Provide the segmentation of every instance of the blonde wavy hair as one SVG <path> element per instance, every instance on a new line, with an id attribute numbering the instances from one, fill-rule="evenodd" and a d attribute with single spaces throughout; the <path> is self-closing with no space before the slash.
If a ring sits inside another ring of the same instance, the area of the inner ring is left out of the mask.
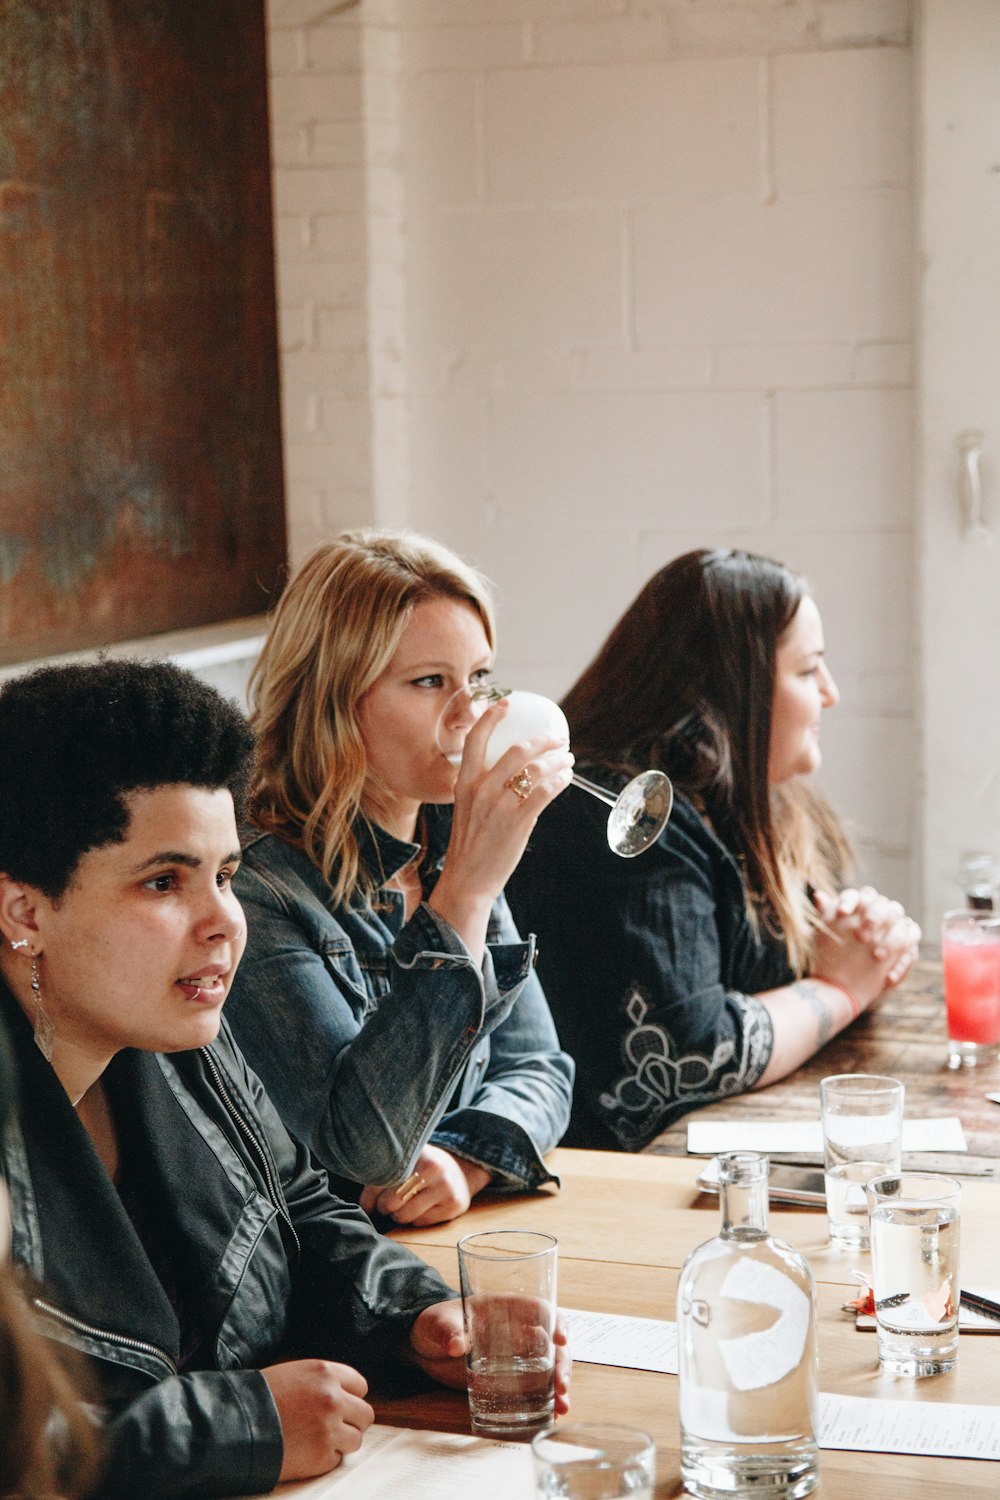
<path id="1" fill-rule="evenodd" d="M 378 886 L 377 873 L 364 870 L 354 826 L 362 816 L 368 764 L 358 719 L 359 700 L 387 667 L 417 604 L 441 595 L 470 605 L 481 619 L 491 650 L 495 644 L 495 614 L 485 579 L 453 553 L 432 540 L 406 531 L 366 530 L 349 531 L 313 551 L 290 580 L 274 612 L 265 644 L 250 679 L 251 718 L 259 743 L 250 806 L 256 824 L 302 849 L 322 872 L 337 903 L 349 903 L 359 891 L 367 899 Z"/>

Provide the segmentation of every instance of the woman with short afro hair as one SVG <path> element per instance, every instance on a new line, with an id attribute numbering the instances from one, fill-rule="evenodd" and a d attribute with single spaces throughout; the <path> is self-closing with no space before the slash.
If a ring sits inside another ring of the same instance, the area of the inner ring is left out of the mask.
<path id="1" fill-rule="evenodd" d="M 394 1380 L 410 1365 L 448 1384 L 465 1385 L 462 1308 L 442 1280 L 408 1251 L 381 1238 L 357 1205 L 340 1200 L 302 1145 L 292 1139 L 228 1032 L 221 1012 L 245 944 L 245 921 L 231 884 L 240 856 L 236 817 L 251 766 L 252 736 L 243 715 L 213 689 L 167 662 L 105 661 L 40 670 L 0 688 L 0 734 L 8 769 L 0 784 L 0 1020 L 8 1027 L 23 1087 L 20 1114 L 0 1142 L 0 1165 L 11 1195 L 14 1261 L 45 1288 L 32 1300 L 45 1332 L 82 1355 L 97 1387 L 104 1454 L 97 1489 L 102 1498 L 157 1500 L 263 1493 L 280 1481 L 322 1474 L 359 1447 L 374 1414 L 366 1398 L 368 1379 Z"/>

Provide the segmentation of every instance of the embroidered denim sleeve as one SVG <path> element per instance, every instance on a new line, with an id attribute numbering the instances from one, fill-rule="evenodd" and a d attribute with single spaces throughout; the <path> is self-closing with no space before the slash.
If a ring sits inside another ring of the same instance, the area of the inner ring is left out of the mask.
<path id="1" fill-rule="evenodd" d="M 718 1039 L 710 1054 L 677 1045 L 665 1026 L 648 1020 L 649 1001 L 637 987 L 625 996 L 626 1025 L 620 1042 L 622 1070 L 613 1087 L 599 1094 L 598 1106 L 608 1128 L 623 1150 L 636 1150 L 693 1108 L 751 1089 L 765 1071 L 773 1046 L 772 1022 L 766 1007 L 754 997 L 729 992 L 725 1003 L 735 1023 L 729 1033 Z"/>
<path id="2" fill-rule="evenodd" d="M 780 940 L 757 936 L 746 914 L 743 886 L 737 863 L 685 799 L 678 796 L 671 822 L 657 844 L 635 861 L 622 861 L 608 851 L 603 820 L 566 796 L 543 814 L 531 847 L 511 881 L 511 902 L 519 924 L 537 935 L 540 976 L 563 1044 L 578 1067 L 571 1124 L 565 1145 L 638 1150 L 687 1111 L 752 1087 L 764 1072 L 774 1045 L 769 1013 L 755 995 L 792 979 Z"/>

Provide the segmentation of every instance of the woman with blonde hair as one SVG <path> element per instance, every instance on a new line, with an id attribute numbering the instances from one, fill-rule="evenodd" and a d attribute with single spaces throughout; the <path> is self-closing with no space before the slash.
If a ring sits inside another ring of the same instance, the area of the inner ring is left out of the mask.
<path id="1" fill-rule="evenodd" d="M 588 777 L 614 787 L 649 765 L 669 774 L 677 791 L 671 820 L 654 846 L 638 859 L 622 861 L 608 851 L 601 813 L 586 799 L 567 797 L 542 818 L 510 887 L 514 913 L 539 935 L 540 968 L 562 1040 L 578 1065 L 569 1145 L 637 1151 L 683 1114 L 699 1105 L 769 1083 L 790 1073 L 906 973 L 920 932 L 899 906 L 870 889 L 843 889 L 850 853 L 840 821 L 805 778 L 820 766 L 820 715 L 840 698 L 825 659 L 821 618 L 803 580 L 778 563 L 743 551 L 703 548 L 674 559 L 647 583 L 563 702 L 575 751 Z"/>
<path id="2" fill-rule="evenodd" d="M 482 577 L 439 544 L 404 532 L 349 532 L 307 557 L 280 600 L 250 686 L 259 758 L 236 890 L 248 914 L 249 944 L 227 1011 L 237 1038 L 290 1126 L 337 1175 L 362 1186 L 361 1204 L 404 1223 L 429 1224 L 457 1216 L 482 1187 L 533 1188 L 551 1179 L 542 1159 L 567 1127 L 573 1066 L 561 1051 L 543 993 L 533 972 L 534 947 L 514 929 L 502 892 L 539 814 L 570 781 L 572 758 L 559 741 L 541 737 L 513 746 L 487 770 L 486 740 L 507 709 L 497 702 L 476 722 L 472 696 L 492 671 L 496 624 Z"/>

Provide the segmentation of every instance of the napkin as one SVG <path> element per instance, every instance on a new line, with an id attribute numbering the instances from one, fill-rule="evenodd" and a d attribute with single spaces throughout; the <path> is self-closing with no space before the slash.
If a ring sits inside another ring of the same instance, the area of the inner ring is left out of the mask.
<path id="1" fill-rule="evenodd" d="M 777 1153 L 808 1153 L 823 1155 L 822 1125 L 820 1121 L 704 1120 L 690 1122 L 687 1128 L 687 1150 L 692 1155 L 714 1155 L 731 1150 L 744 1150 Z M 902 1149 L 907 1152 L 965 1152 L 967 1145 L 959 1117 L 943 1117 L 936 1119 L 904 1119 L 902 1131 Z"/>

